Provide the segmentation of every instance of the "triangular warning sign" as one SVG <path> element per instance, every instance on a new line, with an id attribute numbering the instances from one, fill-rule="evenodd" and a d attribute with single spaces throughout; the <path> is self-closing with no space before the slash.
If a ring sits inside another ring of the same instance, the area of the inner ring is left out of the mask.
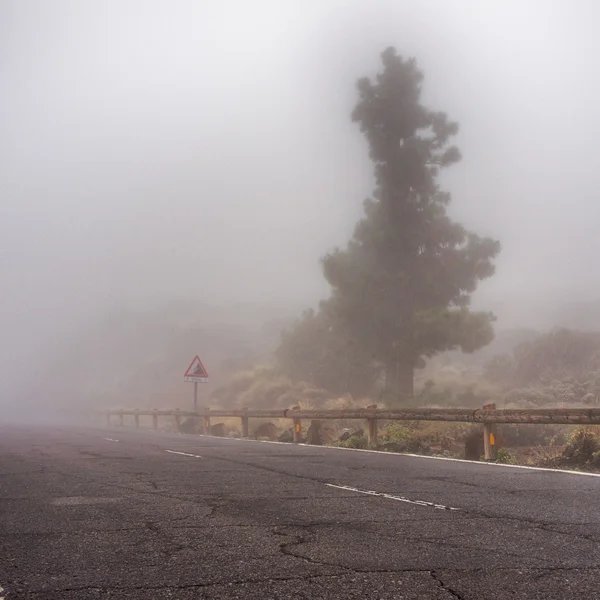
<path id="1" fill-rule="evenodd" d="M 198 355 L 196 355 L 186 371 L 184 375 L 184 381 L 203 382 L 207 382 L 209 377 L 207 372 Z"/>

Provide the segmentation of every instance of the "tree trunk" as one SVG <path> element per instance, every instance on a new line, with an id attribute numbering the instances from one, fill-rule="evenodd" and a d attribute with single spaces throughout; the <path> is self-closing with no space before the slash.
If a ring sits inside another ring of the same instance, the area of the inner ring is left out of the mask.
<path id="1" fill-rule="evenodd" d="M 391 361 L 386 364 L 386 382 L 385 389 L 388 402 L 393 404 L 402 405 L 413 400 L 414 394 L 414 361 L 411 359 L 397 359 Z"/>

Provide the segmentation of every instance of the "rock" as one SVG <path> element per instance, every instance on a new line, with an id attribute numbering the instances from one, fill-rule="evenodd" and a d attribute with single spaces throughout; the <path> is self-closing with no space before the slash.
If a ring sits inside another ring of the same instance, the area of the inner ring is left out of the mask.
<path id="1" fill-rule="evenodd" d="M 321 435 L 321 430 L 322 426 L 321 421 L 313 420 L 307 431 L 306 439 L 306 443 L 312 445 L 323 445 L 323 441 Z"/>
<path id="2" fill-rule="evenodd" d="M 483 432 L 482 428 L 477 427 L 472 429 L 465 438 L 465 458 L 468 460 L 479 460 L 484 453 L 484 445 Z"/>
<path id="3" fill-rule="evenodd" d="M 351 437 L 351 433 L 348 431 L 346 431 L 340 436 L 339 441 L 342 442 L 346 441 Z"/>
<path id="4" fill-rule="evenodd" d="M 254 437 L 257 439 L 261 438 L 273 441 L 277 441 L 279 431 L 276 425 L 270 422 L 260 424 L 254 432 Z"/>
<path id="5" fill-rule="evenodd" d="M 293 442 L 293 434 L 292 430 L 285 430 L 277 439 L 277 441 L 286 443 L 290 443 Z"/>
<path id="6" fill-rule="evenodd" d="M 199 432 L 200 424 L 200 420 L 196 417 L 188 417 L 183 421 L 179 427 L 179 432 L 183 433 L 192 434 L 196 434 Z"/>
<path id="7" fill-rule="evenodd" d="M 227 436 L 227 432 L 226 427 L 224 423 L 216 423 L 216 424 L 210 426 L 210 434 L 214 436 L 222 437 L 226 437 Z"/>
<path id="8" fill-rule="evenodd" d="M 432 449 L 431 448 L 428 443 L 424 442 L 420 442 L 419 444 L 418 453 L 425 455 L 432 455 L 433 453 Z"/>
<path id="9" fill-rule="evenodd" d="M 397 453 L 405 452 L 405 445 L 403 444 L 398 443 L 394 442 L 389 442 L 379 446 L 379 449 L 388 452 L 399 452 Z"/>
<path id="10" fill-rule="evenodd" d="M 312 420 L 310 426 L 307 431 L 306 439 L 306 443 L 312 445 L 322 445 L 332 443 L 337 438 L 335 430 L 327 426 L 320 420 Z"/>
<path id="11" fill-rule="evenodd" d="M 351 436 L 356 437 L 364 437 L 365 433 L 363 429 L 358 429 L 360 430 L 354 431 L 351 435 Z"/>

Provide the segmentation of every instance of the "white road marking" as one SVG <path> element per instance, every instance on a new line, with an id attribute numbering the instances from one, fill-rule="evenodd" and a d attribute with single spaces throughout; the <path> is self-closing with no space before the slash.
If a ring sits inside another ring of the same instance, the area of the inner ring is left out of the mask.
<path id="1" fill-rule="evenodd" d="M 177 451 L 166 449 L 165 452 L 178 455 L 197 458 L 203 458 L 199 455 L 194 454 Z"/>
<path id="2" fill-rule="evenodd" d="M 593 477 L 600 477 L 600 473 L 595 473 L 580 471 L 531 466 L 488 462 L 455 458 L 436 456 L 431 456 L 408 453 L 389 452 L 387 451 L 366 449 L 348 448 L 336 446 L 314 446 L 309 444 L 301 443 L 294 444 L 289 442 L 284 442 L 264 440 L 255 440 L 243 438 L 228 438 L 198 434 L 202 437 L 213 437 L 218 439 L 257 443 L 301 446 L 314 448 L 354 452 L 359 452 L 377 454 L 389 456 L 418 458 L 428 460 L 436 460 L 468 464 L 473 464 L 485 467 L 494 467 L 518 469 L 574 475 Z"/>
<path id="3" fill-rule="evenodd" d="M 5 600 L 5 592 L 4 588 L 0 585 L 0 600 Z"/>
<path id="4" fill-rule="evenodd" d="M 360 489 L 348 486 L 343 486 L 326 483 L 327 486 L 348 491 L 351 491 L 364 494 L 408 503 L 442 510 L 447 510 L 458 511 L 461 509 L 421 500 L 412 500 L 402 496 L 397 496 L 385 493 Z"/>
<path id="5" fill-rule="evenodd" d="M 479 461 L 455 458 L 436 456 L 430 456 L 407 453 L 400 453 L 377 450 L 347 448 L 335 446 L 314 446 L 302 443 L 294 444 L 288 442 L 284 442 L 264 440 L 255 440 L 243 438 L 233 438 L 217 436 L 211 436 L 203 434 L 198 434 L 199 437 L 213 438 L 223 440 L 229 440 L 235 442 L 260 443 L 266 444 L 291 445 L 331 450 L 370 453 L 384 455 L 391 457 L 408 457 L 429 460 L 436 460 L 467 464 L 471 464 L 478 465 L 482 467 L 493 467 L 517 469 L 573 475 L 592 477 L 600 477 L 600 473 L 593 473 L 582 471 L 549 468 Z M 148 432 L 157 433 L 151 430 L 144 430 Z"/>
<path id="6" fill-rule="evenodd" d="M 115 439 L 109 438 L 103 438 L 107 441 L 115 442 L 119 442 L 120 441 Z M 2 600 L 1 597 L 0 600 Z"/>

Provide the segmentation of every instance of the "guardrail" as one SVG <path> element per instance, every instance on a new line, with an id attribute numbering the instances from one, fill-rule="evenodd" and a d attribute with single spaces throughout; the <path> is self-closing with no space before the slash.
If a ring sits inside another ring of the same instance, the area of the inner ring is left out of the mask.
<path id="1" fill-rule="evenodd" d="M 479 423 L 483 424 L 484 442 L 484 452 L 486 460 L 496 459 L 495 424 L 600 424 L 600 408 L 514 409 L 497 410 L 494 404 L 489 404 L 479 409 L 427 408 L 397 409 L 385 408 L 339 409 L 329 410 L 325 409 L 305 410 L 299 408 L 285 409 L 201 409 L 197 411 L 171 410 L 147 410 L 131 409 L 110 410 L 105 412 L 107 425 L 112 426 L 112 417 L 118 417 L 120 426 L 124 426 L 125 416 L 133 416 L 136 428 L 140 426 L 140 416 L 152 416 L 153 429 L 158 429 L 158 417 L 173 417 L 179 427 L 183 417 L 193 417 L 201 419 L 204 433 L 210 432 L 210 418 L 241 418 L 242 437 L 249 438 L 249 418 L 270 419 L 291 419 L 293 424 L 293 441 L 300 442 L 302 433 L 302 420 L 336 419 L 341 420 L 355 419 L 366 420 L 368 424 L 368 439 L 370 445 L 377 445 L 378 429 L 378 421 L 437 421 Z"/>

